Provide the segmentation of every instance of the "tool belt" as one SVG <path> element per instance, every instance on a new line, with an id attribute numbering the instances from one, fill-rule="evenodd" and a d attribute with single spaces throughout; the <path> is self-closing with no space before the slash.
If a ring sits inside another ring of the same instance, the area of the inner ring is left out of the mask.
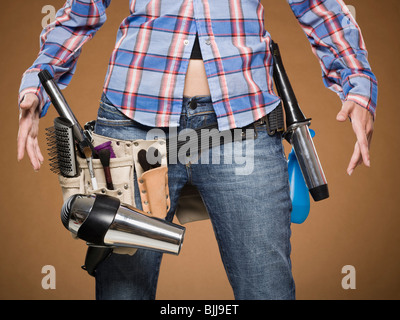
<path id="1" fill-rule="evenodd" d="M 75 194 L 103 194 L 118 198 L 121 202 L 135 207 L 139 207 L 135 200 L 135 178 L 139 191 L 142 210 L 151 217 L 165 219 L 170 207 L 170 198 L 168 186 L 168 165 L 167 142 L 163 140 L 140 140 L 130 141 L 114 139 L 91 133 L 94 148 L 109 143 L 116 157 L 110 159 L 110 171 L 113 182 L 113 190 L 108 189 L 102 165 L 99 159 L 93 159 L 93 165 L 98 185 L 98 189 L 93 189 L 88 166 L 84 158 L 77 157 L 78 176 L 70 178 L 59 175 L 59 182 L 61 187 L 64 202 Z M 191 185 L 187 185 L 182 189 L 175 214 L 180 224 L 209 219 L 208 213 L 200 195 L 196 188 Z M 258 130 L 266 130 L 270 136 L 284 130 L 282 106 L 278 106 L 273 112 L 242 129 L 242 133 L 247 129 L 254 129 L 256 139 Z M 89 246 L 84 267 L 92 276 L 99 260 L 103 260 L 112 252 L 119 254 L 127 254 L 132 255 L 138 250 L 133 248 L 105 248 L 101 250 Z M 158 158 L 161 162 L 159 167 L 148 170 L 144 170 L 139 160 L 139 154 L 141 150 L 148 150 L 155 147 L 159 153 Z M 241 139 L 246 139 L 246 135 L 242 134 Z"/>
<path id="2" fill-rule="evenodd" d="M 164 219 L 170 207 L 170 201 L 168 185 L 168 175 L 167 146 L 164 140 L 140 140 L 130 141 L 114 139 L 91 133 L 94 147 L 111 142 L 111 147 L 115 154 L 115 158 L 110 159 L 110 169 L 115 190 L 108 190 L 102 166 L 99 159 L 92 160 L 99 188 L 93 190 L 87 163 L 85 159 L 77 157 L 78 166 L 81 172 L 77 177 L 67 178 L 59 174 L 59 181 L 62 191 L 64 201 L 74 194 L 106 194 L 117 198 L 122 202 L 137 207 L 134 195 L 134 178 L 136 178 L 140 193 L 142 210 L 151 216 Z M 182 190 L 175 215 L 181 224 L 209 218 L 202 200 L 195 187 L 188 185 Z M 283 112 L 282 108 L 279 104 L 271 113 L 248 126 L 241 129 L 255 128 L 255 137 L 264 125 L 269 135 L 284 131 Z M 138 161 L 139 150 L 147 150 L 152 147 L 160 151 L 161 167 L 145 171 Z M 242 135 L 243 140 L 246 135 Z"/>

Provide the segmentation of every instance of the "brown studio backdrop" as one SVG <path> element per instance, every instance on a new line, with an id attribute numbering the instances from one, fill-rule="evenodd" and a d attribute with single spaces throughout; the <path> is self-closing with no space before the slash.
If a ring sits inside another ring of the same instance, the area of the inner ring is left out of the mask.
<path id="1" fill-rule="evenodd" d="M 395 130 L 399 116 L 396 95 L 399 86 L 398 39 L 400 4 L 397 0 L 350 0 L 346 3 L 355 6 L 357 15 L 369 52 L 370 62 L 379 81 L 379 106 L 371 154 L 372 164 L 371 169 L 359 168 L 350 178 L 346 174 L 346 169 L 355 141 L 350 125 L 337 123 L 335 117 L 341 105 L 338 97 L 323 86 L 318 62 L 311 52 L 309 44 L 292 13 L 286 1 L 262 0 L 265 7 L 266 26 L 280 46 L 288 72 L 304 113 L 313 118 L 312 127 L 317 133 L 315 141 L 330 186 L 331 196 L 329 200 L 312 204 L 310 216 L 303 225 L 292 225 L 292 261 L 298 299 L 400 299 L 398 211 L 398 189 L 399 138 Z M 0 299 L 94 299 L 94 280 L 80 269 L 87 248 L 83 241 L 74 241 L 61 224 L 59 216 L 62 200 L 56 176 L 49 172 L 48 155 L 41 171 L 34 173 L 26 157 L 20 164 L 16 160 L 16 141 L 18 126 L 17 94 L 22 73 L 33 63 L 37 53 L 43 6 L 50 4 L 59 9 L 65 0 L 14 0 L 2 5 L 0 24 L 3 32 L 0 64 L 2 109 L 1 126 L 1 138 L 0 242 L 3 248 L 0 270 Z M 180 256 L 164 256 L 159 281 L 157 299 L 232 299 L 233 295 L 223 268 L 210 221 L 188 224 L 186 239 Z M 93 40 L 85 46 L 72 82 L 64 92 L 80 123 L 95 119 L 108 60 L 113 47 L 118 26 L 129 10 L 126 2 L 113 1 L 108 11 L 108 20 Z M 356 290 L 343 290 L 341 268 L 346 265 L 353 265 L 356 270 Z M 44 265 L 53 265 L 56 271 L 56 290 L 44 290 L 40 284 L 44 275 L 41 271 Z M 44 129 L 52 125 L 56 112 L 51 107 L 47 116 L 41 120 L 39 138 L 42 151 L 46 152 Z"/>

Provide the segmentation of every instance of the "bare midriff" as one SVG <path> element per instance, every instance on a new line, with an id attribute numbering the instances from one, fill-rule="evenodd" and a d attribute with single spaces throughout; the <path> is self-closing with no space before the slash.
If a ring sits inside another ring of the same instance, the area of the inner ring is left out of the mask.
<path id="1" fill-rule="evenodd" d="M 184 92 L 184 96 L 188 97 L 199 96 L 210 96 L 210 91 L 205 70 L 204 64 L 203 60 L 189 59 L 189 64 L 186 75 L 185 82 Z"/>

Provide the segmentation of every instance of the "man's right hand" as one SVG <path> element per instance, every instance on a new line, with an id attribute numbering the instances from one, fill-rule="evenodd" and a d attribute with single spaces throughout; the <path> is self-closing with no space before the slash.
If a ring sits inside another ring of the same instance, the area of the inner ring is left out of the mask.
<path id="1" fill-rule="evenodd" d="M 27 93 L 20 104 L 19 127 L 17 142 L 17 158 L 19 162 L 24 158 L 25 148 L 33 168 L 36 172 L 39 170 L 44 159 L 39 147 L 38 138 L 37 140 L 39 129 L 39 99 L 34 93 Z"/>

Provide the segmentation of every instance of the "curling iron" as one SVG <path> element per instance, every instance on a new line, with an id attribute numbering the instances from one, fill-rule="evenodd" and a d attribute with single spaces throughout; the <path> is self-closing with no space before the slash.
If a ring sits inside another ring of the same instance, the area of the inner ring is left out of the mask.
<path id="1" fill-rule="evenodd" d="M 56 110 L 61 117 L 67 119 L 72 125 L 73 135 L 82 154 L 84 153 L 82 149 L 86 146 L 92 147 L 90 142 L 88 138 L 85 134 L 83 129 L 79 123 L 65 99 L 59 88 L 55 82 L 52 76 L 48 70 L 42 70 L 38 75 L 42 85 L 49 96 Z"/>
<path id="2" fill-rule="evenodd" d="M 278 45 L 271 40 L 271 50 L 273 57 L 274 68 L 273 75 L 278 94 L 281 98 L 285 112 L 286 120 L 286 131 L 283 136 L 292 146 L 296 156 L 305 181 L 311 195 L 315 201 L 319 201 L 329 197 L 327 181 L 321 165 L 308 127 L 311 123 L 311 119 L 305 117 L 300 108 L 286 72 L 284 68 Z"/>
<path id="3" fill-rule="evenodd" d="M 76 118 L 56 83 L 54 79 L 48 70 L 42 70 L 38 75 L 40 81 L 46 92 L 49 96 L 56 110 L 61 118 L 65 119 L 65 122 L 69 122 L 73 137 L 77 145 L 79 151 L 81 155 L 85 157 L 87 162 L 91 178 L 92 184 L 94 190 L 98 189 L 97 181 L 94 174 L 93 163 L 92 163 L 94 147 L 92 145 L 90 137 L 87 136 L 79 123 Z"/>

